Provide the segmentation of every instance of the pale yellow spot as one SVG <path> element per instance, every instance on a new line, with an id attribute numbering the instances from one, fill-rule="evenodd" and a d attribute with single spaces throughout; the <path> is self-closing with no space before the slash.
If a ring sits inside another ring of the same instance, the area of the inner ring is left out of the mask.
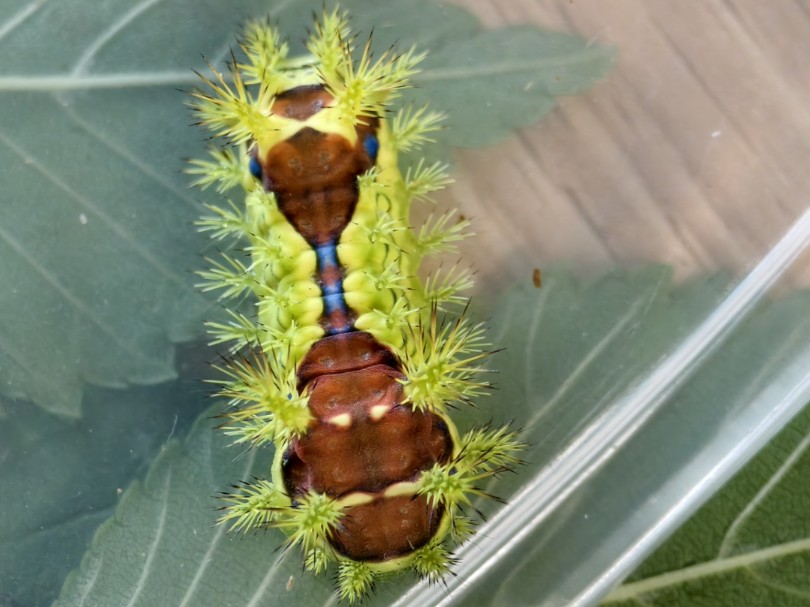
<path id="1" fill-rule="evenodd" d="M 419 483 L 406 481 L 404 482 L 395 483 L 388 486 L 383 493 L 383 497 L 390 498 L 408 495 L 415 495 L 419 489 Z"/>
<path id="2" fill-rule="evenodd" d="M 387 404 L 379 404 L 371 407 L 369 411 L 369 415 L 372 421 L 378 421 L 382 419 L 391 409 L 391 405 Z"/>
<path id="3" fill-rule="evenodd" d="M 330 424 L 336 426 L 340 428 L 346 429 L 350 427 L 352 422 L 351 414 L 347 413 L 343 413 L 331 417 L 326 419 L 325 421 Z"/>
<path id="4" fill-rule="evenodd" d="M 375 495 L 363 492 L 354 492 L 338 500 L 338 505 L 343 509 L 354 506 L 364 505 L 373 502 L 375 498 Z"/>

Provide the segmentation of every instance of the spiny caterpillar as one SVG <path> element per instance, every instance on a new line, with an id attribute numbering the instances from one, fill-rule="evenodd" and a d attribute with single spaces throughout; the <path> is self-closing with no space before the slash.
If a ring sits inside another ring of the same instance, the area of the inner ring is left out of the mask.
<path id="1" fill-rule="evenodd" d="M 303 548 L 306 568 L 318 574 L 336 561 L 340 595 L 351 602 L 363 596 L 380 574 L 409 568 L 435 582 L 447 572 L 452 559 L 446 541 L 460 542 L 471 533 L 472 523 L 463 510 L 481 490 L 481 481 L 515 465 L 521 444 L 508 428 L 480 427 L 461 436 L 447 411 L 454 403 L 467 402 L 490 387 L 480 376 L 488 352 L 483 327 L 466 319 L 462 310 L 453 320 L 444 309 L 467 301 L 458 293 L 472 284 L 469 274 L 458 273 L 422 283 L 416 275 L 423 258 L 450 249 L 465 235 L 466 221 L 454 224 L 448 213 L 416 232 L 409 227 L 409 205 L 450 183 L 443 165 L 420 162 L 401 174 L 397 154 L 419 148 L 438 127 L 441 116 L 424 108 L 399 110 L 389 122 L 390 104 L 407 84 L 422 56 L 412 50 L 398 55 L 389 50 L 374 60 L 368 42 L 353 60 L 354 44 L 344 14 L 327 10 L 308 40 L 308 56 L 290 57 L 287 43 L 266 22 L 249 23 L 240 44 L 245 58 L 231 63 L 229 76 L 202 77 L 208 90 L 192 92 L 199 121 L 225 142 L 210 160 L 192 162 L 199 186 L 245 190 L 244 206 L 209 207 L 213 214 L 198 222 L 216 241 L 231 238 L 243 243 L 244 258 L 226 254 L 202 274 L 205 289 L 221 290 L 221 299 L 256 298 L 256 320 L 232 310 L 228 322 L 208 324 L 214 343 L 229 343 L 234 358 L 226 364 L 219 394 L 231 402 L 223 429 L 239 444 L 276 447 L 271 478 L 239 483 L 225 495 L 221 522 L 243 531 L 273 527 L 286 531 L 288 545 Z"/>

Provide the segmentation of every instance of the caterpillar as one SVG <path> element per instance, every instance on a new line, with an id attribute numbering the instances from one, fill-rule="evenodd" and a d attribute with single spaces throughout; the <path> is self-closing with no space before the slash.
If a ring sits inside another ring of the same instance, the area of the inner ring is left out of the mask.
<path id="1" fill-rule="evenodd" d="M 222 428 L 238 444 L 276 448 L 270 477 L 238 482 L 220 496 L 225 501 L 219 521 L 241 531 L 278 527 L 287 534 L 286 545 L 302 548 L 305 567 L 316 574 L 336 565 L 339 595 L 351 603 L 366 594 L 380 575 L 406 569 L 432 581 L 439 581 L 453 563 L 449 544 L 469 537 L 475 523 L 465 512 L 473 496 L 485 495 L 480 482 L 519 463 L 517 433 L 505 427 L 482 426 L 461 435 L 448 412 L 454 404 L 468 402 L 490 388 L 482 375 L 489 350 L 484 327 L 465 318 L 466 300 L 460 293 L 472 284 L 468 272 L 419 279 L 418 270 L 424 258 L 450 250 L 466 235 L 467 221 L 452 222 L 452 212 L 431 220 L 417 232 L 409 227 L 409 206 L 450 183 L 445 165 L 421 162 L 400 172 L 398 155 L 420 148 L 439 127 L 442 116 L 423 107 L 399 109 L 389 120 L 393 105 L 425 56 L 412 50 L 397 54 L 391 49 L 374 59 L 369 42 L 357 49 L 345 14 L 336 9 L 324 13 L 311 32 L 306 56 L 292 57 L 279 32 L 263 21 L 248 22 L 240 42 L 243 59 L 232 58 L 228 75 L 201 76 L 204 88 L 193 92 L 191 104 L 201 124 L 222 142 L 209 159 L 190 161 L 197 186 L 244 192 L 244 203 L 213 207 L 197 224 L 217 241 L 241 242 L 242 255 L 227 251 L 202 273 L 202 290 L 217 290 L 221 299 L 235 302 L 227 321 L 207 323 L 214 344 L 229 344 L 231 355 L 223 366 L 218 395 L 230 401 Z M 254 301 L 255 314 L 239 312 L 239 302 Z"/>

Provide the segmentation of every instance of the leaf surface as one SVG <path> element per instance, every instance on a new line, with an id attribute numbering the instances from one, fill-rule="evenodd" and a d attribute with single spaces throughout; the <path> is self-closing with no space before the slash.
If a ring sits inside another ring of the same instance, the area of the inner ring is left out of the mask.
<path id="1" fill-rule="evenodd" d="M 314 605 L 330 596 L 329 581 L 322 578 L 301 580 L 295 584 L 296 593 L 287 594 L 285 589 L 289 579 L 301 576 L 301 564 L 295 557 L 285 558 L 279 546 L 283 537 L 280 533 L 272 532 L 243 536 L 227 534 L 224 526 L 214 526 L 216 500 L 212 496 L 239 480 L 268 475 L 273 449 L 242 451 L 238 448 L 228 449 L 225 437 L 214 429 L 210 416 L 219 411 L 218 407 L 201 417 L 185 442 L 174 441 L 156 460 L 143 483 L 137 483 L 128 489 L 115 515 L 101 527 L 79 570 L 69 577 L 55 606 L 98 605 L 205 605 L 238 606 L 274 604 L 273 597 L 283 597 L 286 605 Z"/>
<path id="2" fill-rule="evenodd" d="M 622 585 L 603 602 L 604 607 L 718 607 L 735 605 L 805 607 L 810 603 L 810 482 L 810 406 L 799 416 L 660 548 Z"/>
<path id="3" fill-rule="evenodd" d="M 57 417 L 25 402 L 4 402 L 0 421 L 0 523 L 0 605 L 48 605 L 57 595 L 66 575 L 79 564 L 98 526 L 113 513 L 120 494 L 136 476 L 144 473 L 165 441 L 173 435 L 184 432 L 202 408 L 199 397 L 203 394 L 197 381 L 189 378 L 203 372 L 200 364 L 192 364 L 188 355 L 183 355 L 184 366 L 189 367 L 181 380 L 152 387 L 133 387 L 126 391 L 90 388 L 85 400 L 86 415 L 81 419 Z"/>

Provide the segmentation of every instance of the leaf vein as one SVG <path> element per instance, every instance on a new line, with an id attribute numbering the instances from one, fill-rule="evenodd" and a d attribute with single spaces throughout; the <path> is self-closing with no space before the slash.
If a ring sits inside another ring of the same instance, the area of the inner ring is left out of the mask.
<path id="1" fill-rule="evenodd" d="M 80 597 L 79 606 L 84 605 L 99 578 L 99 574 L 102 567 L 102 558 L 94 558 L 91 563 L 93 567 L 90 578 L 86 581 L 86 585 Z"/>
<path id="2" fill-rule="evenodd" d="M 76 296 L 61 283 L 58 278 L 31 256 L 20 243 L 5 230 L 0 227 L 0 238 L 4 241 L 40 276 L 84 317 L 106 334 L 110 336 L 113 342 L 119 345 L 122 349 L 135 357 L 145 360 L 150 360 L 144 353 L 134 348 L 128 343 L 120 339 L 116 331 L 106 323 L 100 320 L 97 315 L 93 313 L 89 306 Z"/>
<path id="3" fill-rule="evenodd" d="M 261 602 L 271 583 L 273 581 L 280 570 L 279 564 L 286 555 L 286 551 L 282 550 L 281 552 L 263 577 L 259 585 L 251 598 L 245 607 L 260 607 Z"/>
<path id="4" fill-rule="evenodd" d="M 186 203 L 197 212 L 200 207 L 196 200 L 175 186 L 145 162 L 118 143 L 101 134 L 101 132 L 97 131 L 70 107 L 65 107 L 64 111 L 70 119 L 84 130 L 87 134 L 98 142 L 142 171 L 144 175 L 160 185 Z"/>
<path id="5" fill-rule="evenodd" d="M 44 5 L 47 0 L 34 0 L 27 5 L 23 7 L 13 15 L 4 23 L 0 27 L 0 41 L 2 39 L 25 21 Z"/>
<path id="6" fill-rule="evenodd" d="M 524 367 L 525 379 L 524 386 L 526 402 L 530 402 L 533 395 L 531 391 L 533 387 L 532 383 L 534 364 L 535 340 L 538 328 L 544 315 L 545 306 L 550 293 L 554 287 L 553 283 L 547 283 L 546 287 L 541 294 L 532 315 L 524 352 L 525 369 Z"/>
<path id="7" fill-rule="evenodd" d="M 772 491 L 790 471 L 797 462 L 803 456 L 810 446 L 810 434 L 803 439 L 785 460 L 775 473 L 771 476 L 754 497 L 738 515 L 729 527 L 725 535 L 718 552 L 719 557 L 725 557 L 729 555 L 733 548 L 732 544 L 735 537 L 740 528 L 756 510 Z"/>
<path id="8" fill-rule="evenodd" d="M 147 262 L 170 282 L 180 286 L 185 290 L 191 290 L 186 280 L 164 264 L 149 251 L 140 245 L 133 236 L 117 221 L 102 211 L 102 207 L 87 197 L 74 190 L 65 182 L 54 175 L 43 166 L 41 162 L 7 137 L 6 135 L 0 133 L 0 141 L 6 145 L 25 161 L 28 166 L 33 168 L 49 181 L 55 185 L 90 213 L 102 221 L 106 226 L 126 243 Z"/>
<path id="9" fill-rule="evenodd" d="M 185 593 L 178 607 L 184 607 L 191 604 L 190 602 L 196 590 L 203 578 L 203 576 L 209 565 L 213 561 L 213 557 L 220 542 L 226 531 L 225 525 L 218 525 L 217 530 L 201 559 L 194 576 Z M 247 476 L 254 463 L 256 455 L 256 449 L 250 451 L 251 452 L 247 460 L 245 468 L 243 472 L 243 477 Z M 210 462 L 211 449 L 209 448 L 206 453 L 207 460 Z"/>
<path id="10" fill-rule="evenodd" d="M 617 588 L 606 597 L 605 602 L 615 602 L 633 599 L 639 596 L 702 578 L 717 575 L 737 569 L 751 567 L 769 560 L 788 556 L 802 552 L 810 551 L 810 538 L 798 540 L 750 552 L 736 556 L 718 559 L 666 573 L 623 585 Z"/>
<path id="11" fill-rule="evenodd" d="M 169 466 L 164 484 L 162 497 L 160 499 L 162 502 L 162 507 L 159 519 L 157 531 L 148 551 L 146 560 L 134 592 L 126 607 L 131 607 L 136 604 L 137 600 L 144 589 L 152 567 L 158 546 L 162 538 L 166 524 L 168 509 L 168 498 L 171 485 L 172 470 Z"/>
<path id="12" fill-rule="evenodd" d="M 527 422 L 524 427 L 524 435 L 540 421 L 549 411 L 553 411 L 557 402 L 562 399 L 586 371 L 592 362 L 602 354 L 617 336 L 621 334 L 629 323 L 637 319 L 639 315 L 639 310 L 649 304 L 649 296 L 637 300 L 627 310 L 623 317 L 611 327 L 610 331 L 595 344 L 586 355 L 582 358 L 577 366 L 560 385 L 551 399 L 536 411 Z"/>
<path id="13" fill-rule="evenodd" d="M 38 76 L 30 76 L 14 75 L 0 77 L 0 91 L 35 92 L 53 92 L 77 90 L 117 89 L 126 88 L 141 88 L 161 86 L 187 86 L 197 84 L 200 80 L 191 70 L 185 71 L 175 71 L 167 70 L 150 72 L 133 72 L 126 74 L 96 75 L 79 76 L 56 74 L 49 74 Z"/>
<path id="14" fill-rule="evenodd" d="M 163 0 L 144 0 L 122 15 L 118 20 L 113 22 L 90 43 L 85 51 L 79 58 L 73 68 L 71 74 L 76 75 L 84 73 L 87 67 L 97 53 L 112 39 L 140 15 Z"/>

